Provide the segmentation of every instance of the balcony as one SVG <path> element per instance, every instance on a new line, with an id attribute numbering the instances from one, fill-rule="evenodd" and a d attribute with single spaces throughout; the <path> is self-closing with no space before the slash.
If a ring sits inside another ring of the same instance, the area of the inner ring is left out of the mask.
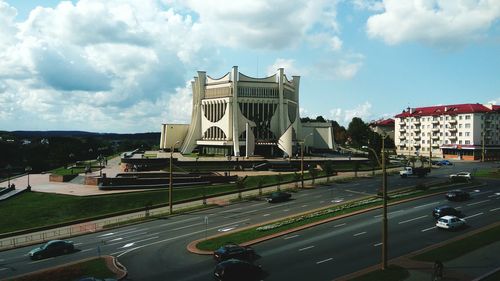
<path id="1" fill-rule="evenodd" d="M 421 147 L 421 144 L 420 143 L 416 143 L 412 145 L 415 147 Z"/>
<path id="2" fill-rule="evenodd" d="M 420 140 L 421 138 L 421 136 L 420 135 L 416 135 L 415 137 L 414 135 L 414 140 Z"/>
<path id="3" fill-rule="evenodd" d="M 420 132 L 421 131 L 420 127 L 418 127 L 413 130 L 416 132 Z"/>
<path id="4" fill-rule="evenodd" d="M 433 142 L 432 147 L 439 147 L 440 146 L 439 143 L 434 143 Z"/>
<path id="5" fill-rule="evenodd" d="M 400 139 L 404 140 L 405 139 L 407 138 L 403 135 L 400 135 L 399 138 Z"/>
<path id="6" fill-rule="evenodd" d="M 457 138 L 457 136 L 456 135 L 452 135 L 448 137 L 450 140 L 456 140 Z"/>
<path id="7" fill-rule="evenodd" d="M 434 124 L 439 124 L 439 120 L 432 120 L 431 123 Z"/>
<path id="8" fill-rule="evenodd" d="M 449 123 L 452 124 L 456 124 L 457 122 L 457 120 L 456 119 L 453 119 L 449 120 Z"/>
<path id="9" fill-rule="evenodd" d="M 406 124 L 407 123 L 403 120 L 402 120 L 399 122 L 400 126 L 405 126 Z"/>
<path id="10" fill-rule="evenodd" d="M 457 130 L 457 128 L 456 127 L 453 127 L 449 128 L 449 131 L 452 132 L 456 132 Z"/>
<path id="11" fill-rule="evenodd" d="M 441 137 L 438 135 L 433 135 L 432 138 L 434 140 L 438 139 Z"/>
<path id="12" fill-rule="evenodd" d="M 421 123 L 419 119 L 417 120 L 416 120 L 412 123 L 415 125 L 420 125 Z"/>
<path id="13" fill-rule="evenodd" d="M 436 128 L 432 128 L 432 132 L 439 132 L 440 130 L 440 128 L 438 127 L 434 127 Z"/>

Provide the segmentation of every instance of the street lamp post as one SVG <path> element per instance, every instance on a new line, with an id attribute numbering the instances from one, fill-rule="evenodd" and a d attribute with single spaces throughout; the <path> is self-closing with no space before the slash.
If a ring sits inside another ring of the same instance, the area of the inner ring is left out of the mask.
<path id="1" fill-rule="evenodd" d="M 27 166 L 25 169 L 25 172 L 27 172 L 27 189 L 29 190 L 31 189 L 30 182 L 30 172 L 32 171 L 32 167 L 31 166 Z"/>
<path id="2" fill-rule="evenodd" d="M 171 146 L 170 155 L 169 174 L 169 214 L 172 214 L 173 212 L 173 205 L 172 207 L 173 201 L 172 195 L 173 193 L 173 174 L 172 170 L 173 162 L 173 153 L 175 146 L 181 141 L 177 141 Z"/>
<path id="3" fill-rule="evenodd" d="M 99 163 L 99 174 L 101 178 L 102 176 L 102 168 L 104 157 L 103 158 L 102 154 L 100 154 L 97 159 Z"/>
<path id="4" fill-rule="evenodd" d="M 7 170 L 8 184 L 7 188 L 10 188 L 10 172 L 12 168 L 13 167 L 9 164 L 8 164 L 5 169 Z"/>
<path id="5" fill-rule="evenodd" d="M 382 187 L 383 205 L 382 228 L 382 270 L 386 270 L 388 265 L 388 230 L 387 207 L 387 175 L 385 161 L 385 140 L 387 136 L 382 136 L 381 161 L 379 160 L 376 151 L 369 147 L 363 146 L 362 148 L 371 150 L 374 154 L 378 162 L 382 169 Z"/>
<path id="6" fill-rule="evenodd" d="M 306 140 L 308 137 L 313 135 L 313 133 L 311 133 L 306 136 L 305 137 L 301 143 L 301 188 L 304 189 L 304 147 Z"/>

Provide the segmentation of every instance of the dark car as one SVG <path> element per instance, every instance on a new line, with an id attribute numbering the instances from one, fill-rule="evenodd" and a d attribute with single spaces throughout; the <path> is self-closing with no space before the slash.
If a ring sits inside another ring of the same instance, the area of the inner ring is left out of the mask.
<path id="1" fill-rule="evenodd" d="M 280 202 L 286 201 L 290 199 L 292 195 L 290 193 L 284 192 L 278 191 L 280 192 L 273 192 L 267 199 L 267 201 L 271 203 Z"/>
<path id="2" fill-rule="evenodd" d="M 250 247 L 246 247 L 238 245 L 239 244 L 229 243 L 215 250 L 213 254 L 213 258 L 218 262 L 230 259 L 235 259 L 251 261 L 255 258 L 255 251 Z"/>
<path id="3" fill-rule="evenodd" d="M 215 280 L 224 281 L 247 281 L 260 280 L 263 273 L 261 267 L 257 265 L 253 264 L 249 262 L 236 259 L 230 259 L 220 263 L 216 265 L 214 272 L 214 276 Z"/>
<path id="4" fill-rule="evenodd" d="M 51 257 L 55 256 L 69 253 L 74 251 L 74 245 L 72 241 L 56 240 L 52 240 L 41 246 L 30 251 L 29 253 L 29 257 L 34 260 L 38 260 L 44 258 Z"/>
<path id="5" fill-rule="evenodd" d="M 470 193 L 460 190 L 454 190 L 452 191 L 448 191 L 450 192 L 446 193 L 446 199 L 452 201 L 462 201 L 467 200 L 471 198 Z"/>
<path id="6" fill-rule="evenodd" d="M 444 205 L 446 206 L 439 206 L 434 209 L 432 213 L 433 217 L 437 219 L 444 216 L 450 215 L 459 217 L 463 214 L 460 211 L 455 209 L 455 208 L 448 206 Z"/>
<path id="7" fill-rule="evenodd" d="M 442 160 L 440 161 L 439 161 L 437 165 L 441 166 L 442 165 L 448 166 L 453 165 L 453 163 L 447 160 Z"/>

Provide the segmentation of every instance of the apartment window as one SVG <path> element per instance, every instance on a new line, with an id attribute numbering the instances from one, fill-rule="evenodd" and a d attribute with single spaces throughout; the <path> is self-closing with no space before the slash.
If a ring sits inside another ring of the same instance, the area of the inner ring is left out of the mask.
<path id="1" fill-rule="evenodd" d="M 465 140 L 465 144 L 470 144 L 470 140 Z"/>
<path id="2" fill-rule="evenodd" d="M 466 115 L 465 118 L 465 120 L 470 120 L 471 118 L 471 116 L 470 115 Z"/>
<path id="3" fill-rule="evenodd" d="M 459 134 L 460 138 L 462 136 L 462 132 L 459 132 L 458 136 Z"/>
<path id="4" fill-rule="evenodd" d="M 462 120 L 463 116 L 460 115 L 459 118 L 459 120 Z"/>
<path id="5" fill-rule="evenodd" d="M 459 144 L 462 144 L 462 140 L 459 140 Z"/>
<path id="6" fill-rule="evenodd" d="M 448 140 L 445 140 L 445 144 L 448 144 Z"/>
<path id="7" fill-rule="evenodd" d="M 459 124 L 459 128 L 462 128 L 462 124 Z"/>
<path id="8" fill-rule="evenodd" d="M 465 132 L 465 136 L 468 136 L 466 137 L 470 136 L 470 132 Z"/>
<path id="9" fill-rule="evenodd" d="M 466 123 L 468 124 L 465 124 L 465 128 L 470 128 L 470 123 Z"/>
<path id="10" fill-rule="evenodd" d="M 449 116 L 446 116 L 446 120 L 449 120 Z"/>

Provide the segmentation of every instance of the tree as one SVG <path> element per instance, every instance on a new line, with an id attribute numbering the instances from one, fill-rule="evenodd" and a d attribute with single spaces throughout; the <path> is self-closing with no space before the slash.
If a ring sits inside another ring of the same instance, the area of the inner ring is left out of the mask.
<path id="1" fill-rule="evenodd" d="M 343 144 L 346 142 L 347 138 L 347 133 L 345 127 L 339 125 L 337 121 L 330 121 L 332 126 L 335 142 L 339 144 Z"/>
<path id="2" fill-rule="evenodd" d="M 293 177 L 295 184 L 295 188 L 298 189 L 298 184 L 301 179 L 301 174 L 300 174 L 296 172 L 294 172 Z"/>
<path id="3" fill-rule="evenodd" d="M 315 165 L 311 165 L 310 167 L 309 165 L 309 170 L 308 170 L 312 180 L 312 181 L 313 186 L 315 182 L 315 178 L 316 178 L 318 174 L 318 170 L 313 166 Z"/>
<path id="4" fill-rule="evenodd" d="M 362 119 L 358 117 L 354 117 L 350 123 L 349 124 L 347 131 L 347 133 L 351 140 L 353 146 L 356 147 L 360 147 L 364 145 L 368 145 L 368 140 L 372 135 L 372 131 L 370 130 L 368 125 L 362 121 Z"/>
<path id="5" fill-rule="evenodd" d="M 327 182 L 331 181 L 330 180 L 330 176 L 334 173 L 334 170 L 333 165 L 331 161 L 327 161 L 323 163 L 322 168 L 325 173 L 327 177 Z"/>
<path id="6" fill-rule="evenodd" d="M 236 186 L 238 190 L 238 199 L 242 200 L 242 195 L 241 193 L 243 188 L 244 190 L 246 183 L 245 184 L 246 177 L 238 177 L 236 182 Z"/>
<path id="7" fill-rule="evenodd" d="M 274 177 L 276 177 L 277 185 L 277 190 L 280 191 L 280 184 L 282 180 L 282 177 L 281 173 L 279 173 Z"/>

